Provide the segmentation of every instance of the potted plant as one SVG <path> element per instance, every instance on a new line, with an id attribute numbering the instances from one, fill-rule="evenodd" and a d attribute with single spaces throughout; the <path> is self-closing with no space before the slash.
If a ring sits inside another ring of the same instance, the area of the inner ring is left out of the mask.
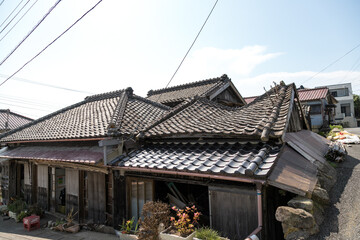
<path id="1" fill-rule="evenodd" d="M 191 207 L 187 207 L 184 209 L 178 209 L 176 206 L 172 207 L 172 209 L 176 212 L 176 216 L 175 217 L 171 217 L 170 220 L 172 224 L 170 228 L 166 229 L 164 232 L 160 233 L 160 239 L 163 240 L 177 240 L 182 239 L 187 240 L 191 240 L 194 238 L 195 234 L 195 225 L 196 225 L 198 221 L 200 216 L 200 211 L 199 213 L 194 205 Z"/>
<path id="2" fill-rule="evenodd" d="M 139 220 L 135 225 L 135 219 L 133 216 L 131 220 L 124 221 L 126 220 L 124 218 L 122 225 L 120 225 L 120 231 L 117 231 L 116 229 L 116 235 L 120 237 L 120 239 L 125 240 L 129 240 L 138 239 L 136 233 L 137 235 L 138 230 Z"/>
<path id="3" fill-rule="evenodd" d="M 192 239 L 197 240 L 229 240 L 226 238 L 221 237 L 217 231 L 213 229 L 206 227 L 202 227 L 204 228 L 197 229 L 196 232 L 195 237 Z"/>
<path id="4" fill-rule="evenodd" d="M 17 220 L 17 215 L 21 213 L 21 212 L 26 210 L 26 204 L 23 200 L 19 199 L 11 199 L 11 203 L 8 206 L 9 213 L 9 217 L 14 218 L 16 222 Z"/>

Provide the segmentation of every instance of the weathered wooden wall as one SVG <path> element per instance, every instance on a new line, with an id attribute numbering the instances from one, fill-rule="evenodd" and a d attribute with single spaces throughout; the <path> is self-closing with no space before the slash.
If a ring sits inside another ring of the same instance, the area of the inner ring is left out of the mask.
<path id="1" fill-rule="evenodd" d="M 217 230 L 222 233 L 222 235 L 234 240 L 244 240 L 252 231 L 256 229 L 258 225 L 257 220 L 257 198 L 255 189 L 239 188 L 217 187 L 209 187 L 210 197 L 211 220 L 212 228 Z"/>
<path id="2" fill-rule="evenodd" d="M 1 186 L 2 202 L 5 204 L 7 204 L 9 200 L 9 162 L 7 161 L 4 163 L 2 163 L 2 173 L 0 181 Z"/>
<path id="3" fill-rule="evenodd" d="M 111 170 L 108 175 L 107 173 L 105 176 L 106 184 L 106 221 L 107 225 L 113 225 L 113 175 Z"/>
<path id="4" fill-rule="evenodd" d="M 106 219 L 106 197 L 105 178 L 105 174 L 101 173 L 91 172 L 87 172 L 88 182 L 88 219 L 91 220 L 95 223 L 105 223 Z"/>
<path id="5" fill-rule="evenodd" d="M 37 189 L 37 201 L 39 206 L 44 209 L 47 210 L 49 209 L 48 198 L 48 166 L 46 165 L 38 165 L 37 170 L 37 184 L 38 188 Z"/>
<path id="6" fill-rule="evenodd" d="M 66 168 L 68 169 L 65 169 L 65 175 L 66 195 L 66 211 L 67 215 L 72 209 L 74 214 L 79 211 L 79 170 L 71 169 Z M 79 214 L 75 215 L 75 219 L 79 220 Z"/>
<path id="7" fill-rule="evenodd" d="M 123 176 L 119 176 L 119 171 L 114 171 L 113 174 L 113 200 L 114 198 L 113 205 L 113 227 L 117 226 L 122 223 L 122 220 L 126 218 L 126 178 Z"/>
<path id="8" fill-rule="evenodd" d="M 13 160 L 11 160 L 9 164 L 9 179 L 8 196 L 9 198 L 14 197 L 16 197 L 16 183 L 17 169 L 17 165 L 15 161 Z"/>

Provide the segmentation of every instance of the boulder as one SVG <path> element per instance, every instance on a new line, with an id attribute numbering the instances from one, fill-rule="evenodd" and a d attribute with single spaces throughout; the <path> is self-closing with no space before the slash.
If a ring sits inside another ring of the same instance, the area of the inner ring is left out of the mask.
<path id="1" fill-rule="evenodd" d="M 328 193 L 326 190 L 320 187 L 316 186 L 312 194 L 312 199 L 317 202 L 321 204 L 326 205 L 330 204 L 330 201 Z"/>
<path id="2" fill-rule="evenodd" d="M 288 202 L 288 206 L 295 208 L 299 208 L 304 210 L 310 213 L 312 213 L 314 205 L 312 200 L 308 198 L 300 196 L 298 196 L 292 199 Z"/>
<path id="3" fill-rule="evenodd" d="M 296 209 L 291 207 L 283 206 L 279 206 L 276 211 L 275 216 L 277 220 L 283 223 L 291 226 L 295 226 L 298 228 L 308 229 L 313 228 L 316 223 L 315 222 L 313 215 L 302 209 Z"/>

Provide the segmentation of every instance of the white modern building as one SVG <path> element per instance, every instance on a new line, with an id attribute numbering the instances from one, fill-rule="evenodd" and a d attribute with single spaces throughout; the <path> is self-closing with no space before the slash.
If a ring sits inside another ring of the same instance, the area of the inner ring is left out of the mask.
<path id="1" fill-rule="evenodd" d="M 357 122 L 355 117 L 354 104 L 353 95 L 352 90 L 351 83 L 345 83 L 341 84 L 329 85 L 325 87 L 329 88 L 330 92 L 335 98 L 338 101 L 336 109 L 335 119 L 335 123 L 340 124 L 341 124 L 345 127 L 357 127 Z"/>

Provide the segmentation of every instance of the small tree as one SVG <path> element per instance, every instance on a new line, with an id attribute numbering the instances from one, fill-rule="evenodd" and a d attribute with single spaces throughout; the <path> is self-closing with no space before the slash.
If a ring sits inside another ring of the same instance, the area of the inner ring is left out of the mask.
<path id="1" fill-rule="evenodd" d="M 355 94 L 353 94 L 354 105 L 355 115 L 356 118 L 360 118 L 360 96 Z"/>

